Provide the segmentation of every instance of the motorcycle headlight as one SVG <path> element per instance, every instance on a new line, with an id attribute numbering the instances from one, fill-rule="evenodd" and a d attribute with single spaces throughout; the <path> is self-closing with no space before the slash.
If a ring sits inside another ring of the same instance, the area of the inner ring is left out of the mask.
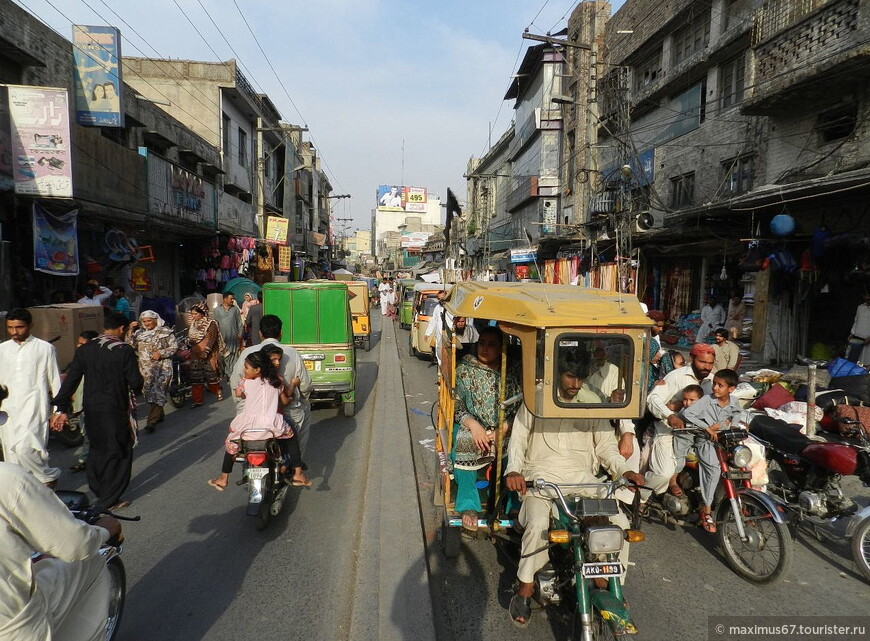
<path id="1" fill-rule="evenodd" d="M 748 467 L 752 458 L 752 453 L 750 449 L 743 445 L 738 445 L 733 448 L 731 455 L 732 461 L 735 466 L 743 468 Z"/>
<path id="2" fill-rule="evenodd" d="M 587 548 L 591 554 L 604 554 L 617 553 L 622 549 L 624 542 L 624 534 L 621 527 L 613 525 L 604 525 L 600 526 L 590 526 L 586 531 Z"/>

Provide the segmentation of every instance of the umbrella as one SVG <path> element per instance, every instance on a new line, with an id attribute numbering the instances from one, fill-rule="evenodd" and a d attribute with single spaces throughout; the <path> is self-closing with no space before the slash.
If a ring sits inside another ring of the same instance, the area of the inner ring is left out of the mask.
<path id="1" fill-rule="evenodd" d="M 245 293 L 251 293 L 256 299 L 256 295 L 263 289 L 257 284 L 248 278 L 238 277 L 227 282 L 223 289 L 223 293 L 232 293 L 236 299 L 241 301 L 243 298 Z"/>

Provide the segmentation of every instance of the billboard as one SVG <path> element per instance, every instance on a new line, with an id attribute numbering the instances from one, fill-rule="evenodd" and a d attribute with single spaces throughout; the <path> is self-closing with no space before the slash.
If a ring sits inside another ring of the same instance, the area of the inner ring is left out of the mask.
<path id="1" fill-rule="evenodd" d="M 383 211 L 395 211 L 416 212 L 421 213 L 426 211 L 428 200 L 428 192 L 426 188 L 401 186 L 395 185 L 380 185 L 377 190 L 377 209 Z"/>
<path id="2" fill-rule="evenodd" d="M 421 232 L 402 232 L 401 241 L 401 248 L 422 248 L 426 243 L 430 235 L 429 233 Z"/>
<path id="3" fill-rule="evenodd" d="M 9 111 L 14 188 L 15 194 L 47 197 L 62 197 L 69 198 L 73 197 L 71 162 L 68 94 L 67 89 L 9 85 L 8 90 L 8 107 Z"/>
<path id="4" fill-rule="evenodd" d="M 282 245 L 287 245 L 289 223 L 289 219 L 278 216 L 267 216 L 266 235 L 265 239 L 267 243 Z"/>
<path id="5" fill-rule="evenodd" d="M 75 93 L 76 121 L 84 126 L 124 127 L 123 92 L 119 62 L 121 55 L 120 33 L 118 29 L 108 26 L 91 26 L 73 25 L 74 89 Z"/>

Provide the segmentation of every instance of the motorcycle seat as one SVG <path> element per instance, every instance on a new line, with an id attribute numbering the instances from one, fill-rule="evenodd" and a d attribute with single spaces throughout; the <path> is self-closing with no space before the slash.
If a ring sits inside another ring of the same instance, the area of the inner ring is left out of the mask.
<path id="1" fill-rule="evenodd" d="M 791 454 L 798 454 L 812 441 L 800 432 L 800 426 L 792 424 L 767 416 L 758 416 L 749 423 L 749 430 L 751 434 L 760 440 L 783 452 Z"/>

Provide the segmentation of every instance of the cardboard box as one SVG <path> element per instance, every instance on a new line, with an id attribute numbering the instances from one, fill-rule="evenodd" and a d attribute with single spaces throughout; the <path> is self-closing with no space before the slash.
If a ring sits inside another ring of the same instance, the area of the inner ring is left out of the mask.
<path id="1" fill-rule="evenodd" d="M 104 314 L 102 306 L 91 306 L 72 303 L 28 308 L 33 317 L 32 335 L 47 341 L 51 341 L 56 338 L 53 343 L 56 349 L 59 367 L 63 370 L 71 363 L 79 334 L 83 331 L 90 330 L 102 332 L 104 323 Z"/>

